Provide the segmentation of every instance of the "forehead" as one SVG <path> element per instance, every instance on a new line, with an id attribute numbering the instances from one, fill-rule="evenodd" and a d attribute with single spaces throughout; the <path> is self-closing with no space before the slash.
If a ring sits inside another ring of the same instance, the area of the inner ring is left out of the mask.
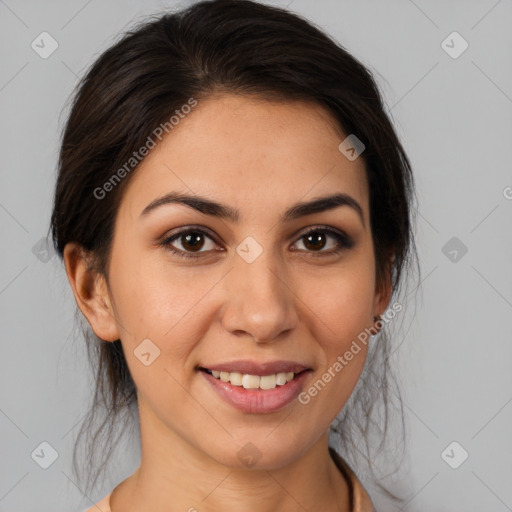
<path id="1" fill-rule="evenodd" d="M 359 202 L 367 217 L 368 195 L 365 167 L 362 157 L 350 162 L 339 150 L 338 146 L 346 136 L 328 111 L 319 105 L 300 101 L 280 102 L 239 95 L 225 94 L 201 100 L 191 112 L 183 117 L 143 160 L 125 190 L 120 209 L 128 209 L 132 217 L 138 216 L 147 204 L 156 198 L 172 191 L 198 194 L 217 199 L 240 210 L 243 218 L 249 218 L 251 212 L 261 220 L 265 216 L 274 217 L 293 203 L 336 192 L 347 193 Z"/>

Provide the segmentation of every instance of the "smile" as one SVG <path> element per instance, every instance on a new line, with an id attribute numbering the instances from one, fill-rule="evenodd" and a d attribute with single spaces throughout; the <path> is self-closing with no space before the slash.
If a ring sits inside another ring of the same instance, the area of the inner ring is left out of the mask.
<path id="1" fill-rule="evenodd" d="M 218 397 L 227 404 L 246 413 L 257 414 L 275 412 L 293 402 L 302 390 L 306 379 L 312 373 L 312 369 L 298 363 L 279 361 L 264 363 L 258 363 L 247 361 L 237 361 L 229 363 L 211 364 L 212 368 L 202 367 L 197 368 L 200 374 L 204 376 L 206 382 Z"/>
<path id="2" fill-rule="evenodd" d="M 278 386 L 283 386 L 292 380 L 293 380 L 296 374 L 293 372 L 280 372 L 276 374 L 264 375 L 262 376 L 250 374 L 244 374 L 237 372 L 230 372 L 205 369 L 205 371 L 217 379 L 227 383 L 228 381 L 232 386 L 242 387 L 245 389 L 258 389 L 265 390 L 274 389 Z"/>

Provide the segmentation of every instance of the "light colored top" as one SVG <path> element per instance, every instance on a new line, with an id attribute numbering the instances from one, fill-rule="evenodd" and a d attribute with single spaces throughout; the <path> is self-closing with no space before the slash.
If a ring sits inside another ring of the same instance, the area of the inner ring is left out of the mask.
<path id="1" fill-rule="evenodd" d="M 349 487 L 350 511 L 353 512 L 376 512 L 369 496 L 356 475 L 340 455 L 331 448 L 329 448 L 330 453 L 336 465 L 346 480 Z M 84 512 L 111 512 L 110 503 L 111 492 L 107 496 L 86 511 Z"/>

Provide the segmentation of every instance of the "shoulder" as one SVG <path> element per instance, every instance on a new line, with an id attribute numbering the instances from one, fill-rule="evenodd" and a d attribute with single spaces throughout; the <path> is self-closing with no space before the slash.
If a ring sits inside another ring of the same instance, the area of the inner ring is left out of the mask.
<path id="1" fill-rule="evenodd" d="M 367 492 L 354 472 L 347 463 L 333 448 L 329 447 L 330 453 L 334 461 L 349 484 L 351 500 L 351 512 L 375 512 L 375 509 L 371 500 Z"/>
<path id="2" fill-rule="evenodd" d="M 83 512 L 111 512 L 110 507 L 110 499 L 111 493 L 107 495 L 101 500 L 90 508 Z"/>

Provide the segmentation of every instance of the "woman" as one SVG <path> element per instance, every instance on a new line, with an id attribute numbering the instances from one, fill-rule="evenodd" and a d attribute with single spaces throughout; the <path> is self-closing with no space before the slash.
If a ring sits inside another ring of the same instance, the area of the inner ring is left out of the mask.
<path id="1" fill-rule="evenodd" d="M 383 108 L 381 97 L 369 72 L 346 51 L 305 20 L 283 10 L 248 1 L 221 0 L 197 3 L 184 11 L 143 23 L 100 56 L 79 86 L 63 136 L 52 221 L 54 245 L 62 259 L 77 303 L 94 334 L 98 357 L 96 403 L 104 401 L 113 422 L 119 412 L 136 404 L 140 427 L 141 465 L 90 510 L 120 512 L 159 511 L 286 511 L 293 510 L 372 511 L 373 503 L 351 467 L 329 444 L 329 430 L 358 385 L 358 396 L 371 396 L 370 377 L 362 380 L 366 360 L 389 351 L 388 340 L 376 334 L 402 305 L 393 303 L 413 242 L 410 218 L 413 180 L 408 159 Z M 377 383 L 386 388 L 386 368 Z M 341 427 L 342 441 L 350 429 Z"/>

